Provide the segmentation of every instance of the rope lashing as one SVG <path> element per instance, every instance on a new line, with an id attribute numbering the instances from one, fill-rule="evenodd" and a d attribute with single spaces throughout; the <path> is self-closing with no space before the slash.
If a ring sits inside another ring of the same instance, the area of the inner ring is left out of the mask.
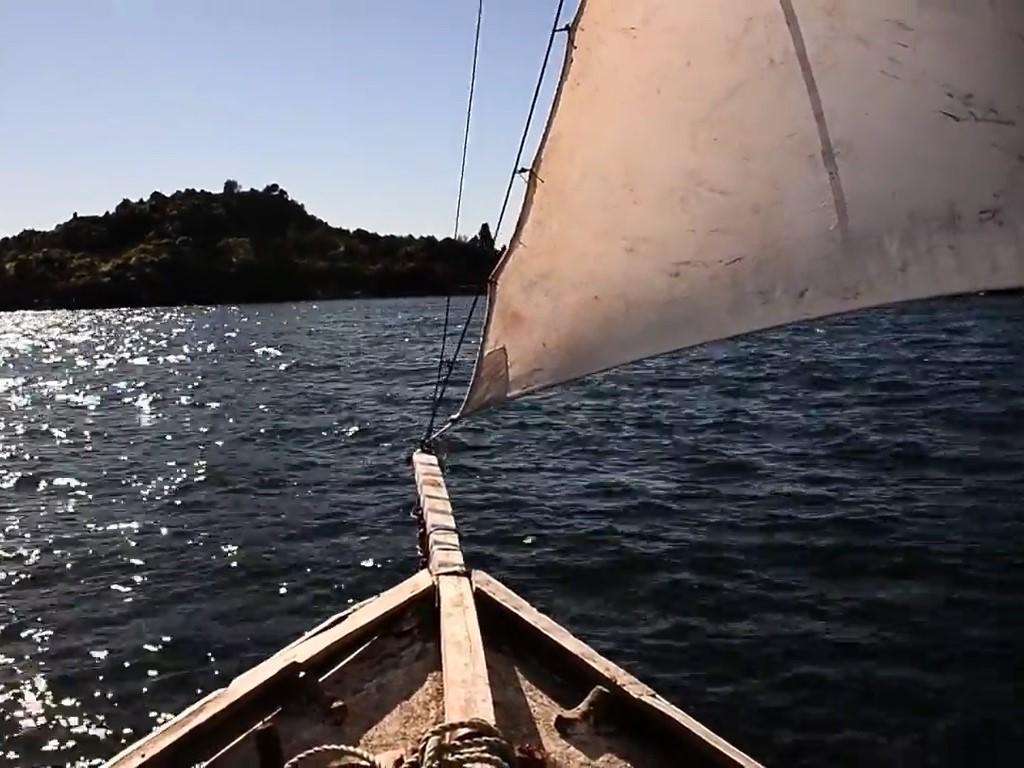
<path id="1" fill-rule="evenodd" d="M 466 172 L 471 123 L 476 84 L 483 11 L 483 0 L 478 0 L 471 73 L 463 139 L 460 171 L 453 234 L 453 239 L 458 239 Z M 429 421 L 423 437 L 424 441 L 428 440 L 432 434 L 439 406 L 443 397 L 443 391 L 439 397 L 439 392 L 442 388 L 442 383 L 451 312 L 452 297 L 450 289 L 446 296 L 444 319 L 440 351 L 438 360 L 434 391 L 431 400 L 431 408 Z"/>
<path id="2" fill-rule="evenodd" d="M 483 720 L 474 719 L 460 722 L 444 723 L 433 728 L 422 737 L 416 755 L 410 760 L 403 764 L 403 768 L 514 768 L 516 762 L 514 749 L 494 725 Z"/>
<path id="3" fill-rule="evenodd" d="M 303 751 L 286 762 L 283 768 L 297 768 L 305 761 L 316 756 L 326 754 L 334 754 L 349 758 L 348 765 L 354 768 L 383 768 L 376 760 L 372 754 L 359 748 L 340 744 L 323 744 Z"/>
<path id="4" fill-rule="evenodd" d="M 402 763 L 403 768 L 516 768 L 515 750 L 495 726 L 483 720 L 474 719 L 441 724 L 431 729 L 421 738 L 415 754 Z M 303 751 L 286 762 L 283 768 L 298 768 L 306 760 L 317 756 L 330 754 L 349 759 L 347 764 L 353 768 L 383 768 L 372 754 L 359 748 L 340 744 L 323 744 Z"/>

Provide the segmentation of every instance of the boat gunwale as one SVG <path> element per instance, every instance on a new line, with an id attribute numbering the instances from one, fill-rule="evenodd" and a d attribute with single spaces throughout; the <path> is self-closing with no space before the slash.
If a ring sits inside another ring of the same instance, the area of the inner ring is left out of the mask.
<path id="1" fill-rule="evenodd" d="M 415 604 L 435 594 L 435 583 L 427 570 L 420 570 L 411 577 L 340 614 L 333 616 L 268 658 L 238 675 L 225 687 L 212 692 L 190 706 L 166 723 L 105 762 L 106 768 L 133 768 L 162 765 L 174 759 L 179 750 L 187 748 L 241 709 L 258 703 L 262 695 L 298 677 L 300 673 L 311 670 L 328 656 L 343 651 Z M 271 701 L 265 714 L 269 715 L 278 705 Z"/>
<path id="2" fill-rule="evenodd" d="M 203 751 L 201 744 L 228 718 L 243 718 L 250 724 L 230 740 L 235 743 L 280 707 L 280 700 L 272 694 L 305 672 L 313 672 L 328 658 L 347 651 L 370 634 L 430 597 L 436 598 L 436 580 L 426 568 L 388 590 L 326 620 L 262 662 L 234 678 L 228 686 L 211 693 L 108 761 L 107 768 L 133 768 L 175 764 L 185 750 Z M 654 690 L 606 658 L 482 569 L 469 572 L 475 601 L 480 609 L 481 628 L 485 633 L 503 625 L 511 626 L 519 646 L 545 651 L 530 655 L 557 676 L 549 660 L 551 651 L 574 672 L 591 684 L 605 686 L 639 724 L 649 724 L 694 748 L 715 764 L 736 768 L 762 768 L 760 764 L 657 694 Z"/>
<path id="3" fill-rule="evenodd" d="M 660 730 L 686 742 L 716 764 L 733 768 L 764 768 L 761 764 L 698 721 L 662 697 L 658 693 L 625 670 L 599 653 L 492 576 L 481 570 L 473 570 L 471 576 L 475 595 L 479 596 L 483 628 L 488 626 L 487 618 L 493 618 L 495 612 L 521 634 L 520 640 L 537 645 L 556 653 L 560 661 L 566 663 L 592 683 L 606 686 L 611 694 L 635 714 L 637 720 L 653 723 Z"/>

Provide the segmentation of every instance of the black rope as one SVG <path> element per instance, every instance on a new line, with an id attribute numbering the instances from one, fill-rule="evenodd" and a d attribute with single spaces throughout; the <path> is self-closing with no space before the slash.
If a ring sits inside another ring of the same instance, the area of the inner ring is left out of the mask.
<path id="1" fill-rule="evenodd" d="M 478 4 L 468 99 L 464 131 L 457 199 L 453 232 L 453 240 L 458 238 L 466 168 L 477 69 L 482 22 L 483 0 L 478 0 Z M 425 442 L 432 433 L 443 394 L 439 395 L 439 390 L 443 393 L 442 380 L 451 310 L 451 295 L 450 290 L 446 297 L 442 337 L 431 407 L 430 417 L 423 438 Z"/>
<path id="2" fill-rule="evenodd" d="M 442 384 L 438 398 L 438 406 L 443 399 L 447 390 L 458 356 L 466 337 L 479 301 L 480 294 L 478 293 L 474 297 L 469 311 L 466 320 L 463 325 L 452 356 L 449 360 L 448 366 Z"/>
<path id="3" fill-rule="evenodd" d="M 478 4 L 470 82 L 463 142 L 457 200 L 453 237 L 457 238 L 459 229 L 468 151 L 468 146 L 475 89 L 482 21 L 483 0 L 478 0 Z"/>
<path id="4" fill-rule="evenodd" d="M 530 171 L 520 167 L 522 157 L 528 137 L 529 131 L 539 98 L 554 42 L 557 34 L 566 29 L 558 27 L 565 0 L 558 0 L 551 31 L 523 131 L 518 149 L 495 228 L 494 237 L 497 240 L 510 199 L 511 192 L 516 178 L 522 170 Z"/>
<path id="5" fill-rule="evenodd" d="M 529 172 L 533 169 L 521 167 L 522 158 L 538 102 L 556 36 L 571 29 L 571 25 L 560 27 L 559 24 L 565 0 L 558 0 L 551 30 L 517 152 L 492 238 L 497 241 L 510 199 L 515 180 L 522 171 Z M 438 377 L 435 387 L 430 420 L 423 439 L 424 444 L 428 444 L 432 436 L 437 413 L 443 400 L 452 376 L 459 355 L 479 302 L 479 291 L 474 297 L 455 347 L 442 380 L 441 374 L 448 331 L 451 296 L 446 297 L 446 306 L 441 358 L 439 360 Z M 481 11 L 478 12 L 477 45 L 479 41 Z M 475 82 L 476 62 L 476 49 L 475 47 L 473 65 L 473 79 Z M 459 206 L 461 206 L 462 183 L 460 179 Z M 465 168 L 465 148 L 464 146 L 463 163 L 463 175 Z M 473 86 L 471 83 L 470 102 L 471 107 Z M 467 115 L 467 142 L 468 138 L 468 113 Z"/>

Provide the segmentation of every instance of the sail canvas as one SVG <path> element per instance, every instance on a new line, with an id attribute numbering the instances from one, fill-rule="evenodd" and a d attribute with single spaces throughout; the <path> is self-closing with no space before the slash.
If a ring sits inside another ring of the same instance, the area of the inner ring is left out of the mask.
<path id="1" fill-rule="evenodd" d="M 557 96 L 534 164 L 518 226 L 490 283 L 487 319 L 476 368 L 460 415 L 625 362 L 790 322 L 907 300 L 1024 285 L 1024 4 L 1006 0 L 983 3 L 936 0 L 583 0 L 572 30 Z"/>

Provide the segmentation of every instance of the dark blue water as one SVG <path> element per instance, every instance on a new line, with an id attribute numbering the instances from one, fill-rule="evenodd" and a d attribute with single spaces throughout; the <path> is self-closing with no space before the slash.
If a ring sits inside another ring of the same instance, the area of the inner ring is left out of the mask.
<path id="1" fill-rule="evenodd" d="M 507 408 L 463 427 L 449 450 L 450 483 L 471 558 L 729 739 L 771 765 L 1018 766 L 1024 737 L 1024 303 L 1018 296 L 925 303 L 794 327 L 622 369 Z M 201 309 L 26 313 L 0 315 L 0 763 L 25 766 L 92 765 L 328 615 L 405 577 L 417 566 L 406 455 L 424 420 L 439 326 L 440 302 L 403 300 Z"/>

